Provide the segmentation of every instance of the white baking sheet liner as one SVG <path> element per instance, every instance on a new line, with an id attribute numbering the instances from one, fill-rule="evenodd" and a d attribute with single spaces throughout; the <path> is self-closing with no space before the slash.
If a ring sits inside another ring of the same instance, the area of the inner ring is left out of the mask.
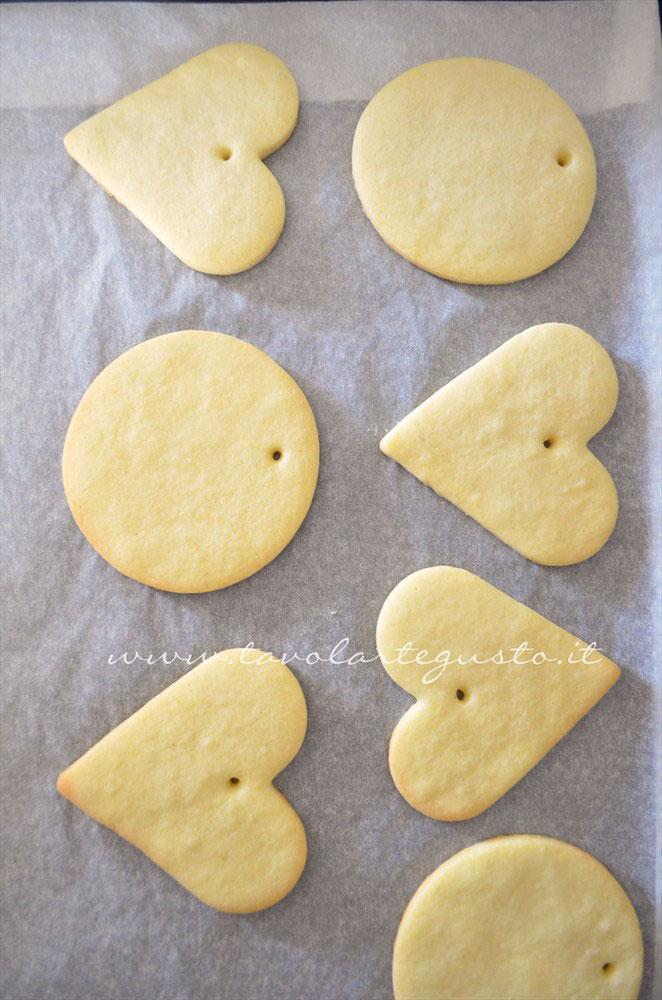
<path id="1" fill-rule="evenodd" d="M 373 1000 L 390 997 L 390 953 L 402 910 L 424 877 L 460 848 L 493 835 L 527 831 L 563 838 L 595 854 L 622 883 L 637 910 L 647 943 L 643 998 L 653 1000 L 659 637 L 656 630 L 659 408 L 660 51 L 656 4 L 631 0 L 624 3 L 352 3 L 263 5 L 35 4 L 3 8 L 3 335 L 6 623 L 3 661 L 4 985 L 8 1000 L 65 998 Z M 141 340 L 184 327 L 226 331 L 265 349 L 298 380 L 313 405 L 321 435 L 321 476 L 311 512 L 290 547 L 264 571 L 227 591 L 191 597 L 156 592 L 120 576 L 97 556 L 74 525 L 63 496 L 58 462 L 68 421 L 87 384 L 112 358 Z M 509 287 L 451 285 L 413 267 L 386 247 L 363 215 L 351 181 L 352 134 L 365 101 L 395 74 L 430 58 L 469 54 L 503 59 L 538 73 L 580 113 L 595 149 L 599 179 L 596 205 L 585 235 L 566 258 L 542 275 Z M 114 726 L 186 671 L 188 658 L 249 642 L 290 658 L 309 702 L 309 731 L 301 753 L 277 782 L 303 818 L 309 835 L 310 859 L 297 888 L 275 908 L 247 918 L 223 915 L 206 908 L 133 848 L 55 794 L 56 774 Z M 395 791 L 386 763 L 387 738 L 410 700 L 375 660 L 374 629 L 382 601 L 399 580 L 417 568 L 442 563 L 466 567 L 589 642 L 595 640 L 623 669 L 621 681 L 534 771 L 487 812 L 468 822 L 447 825 L 418 815 Z M 381 434 L 438 387 L 524 328 L 547 320 L 575 323 L 593 334 L 611 352 L 621 384 L 617 413 L 592 446 L 615 478 L 622 506 L 615 533 L 599 555 L 574 568 L 543 568 L 527 562 L 378 452 Z M 225 279 L 188 270 L 65 154 L 62 135 L 89 114 L 210 46 L 233 39 L 266 45 L 286 60 L 301 85 L 301 118 L 292 139 L 268 161 L 288 202 L 286 229 L 272 254 L 254 270 Z M 346 636 L 348 656 L 362 652 L 367 663 L 324 662 Z"/>

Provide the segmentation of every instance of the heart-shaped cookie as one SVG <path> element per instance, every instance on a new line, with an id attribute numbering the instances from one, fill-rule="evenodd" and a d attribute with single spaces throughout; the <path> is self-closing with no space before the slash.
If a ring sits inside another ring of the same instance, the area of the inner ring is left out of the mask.
<path id="1" fill-rule="evenodd" d="M 295 676 L 280 660 L 259 650 L 231 649 L 211 657 L 162 692 L 104 738 L 58 777 L 58 791 L 92 817 L 127 839 L 207 905 L 230 913 L 246 913 L 269 907 L 286 895 L 298 881 L 306 860 L 306 836 L 301 820 L 271 781 L 297 754 L 305 735 L 307 714 L 304 696 Z"/>
<path id="2" fill-rule="evenodd" d="M 405 578 L 387 597 L 378 619 L 376 640 L 381 661 L 394 682 L 418 699 L 397 724 L 390 741 L 389 764 L 394 783 L 405 799 L 420 812 L 439 820 L 463 820 L 481 813 L 507 792 L 598 702 L 619 677 L 619 668 L 595 649 L 471 573 L 458 568 L 445 566 L 423 569 Z"/>
<path id="3" fill-rule="evenodd" d="M 393 983 L 396 1000 L 616 1000 L 636 1000 L 643 971 L 643 942 L 636 913 L 621 885 L 595 857 L 566 842 L 542 836 L 518 835 L 500 837 L 472 845 L 447 860 L 420 885 L 406 909 L 397 934 L 393 956 Z"/>
<path id="4" fill-rule="evenodd" d="M 543 565 L 569 565 L 587 559 L 603 546 L 613 531 L 618 511 L 617 493 L 610 475 L 585 445 L 608 422 L 616 406 L 618 385 L 614 367 L 606 351 L 587 333 L 572 325 L 552 323 L 533 327 L 516 336 L 432 395 L 399 423 L 380 441 L 382 451 L 524 556 Z"/>
<path id="5" fill-rule="evenodd" d="M 298 85 L 280 58 L 256 45 L 233 43 L 210 49 L 82 123 L 65 136 L 66 151 L 109 193 L 130 210 L 179 259 L 196 270 L 212 274 L 233 274 L 251 267 L 264 258 L 276 244 L 285 222 L 285 203 L 279 184 L 262 160 L 284 144 L 296 125 L 298 110 Z"/>

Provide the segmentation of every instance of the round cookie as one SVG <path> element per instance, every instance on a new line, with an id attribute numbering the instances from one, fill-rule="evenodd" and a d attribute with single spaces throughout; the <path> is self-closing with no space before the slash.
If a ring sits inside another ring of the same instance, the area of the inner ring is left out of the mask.
<path id="1" fill-rule="evenodd" d="M 560 96 L 532 74 L 504 63 L 476 58 L 454 58 L 425 63 L 402 74 L 385 85 L 367 105 L 357 125 L 352 152 L 354 182 L 364 211 L 384 241 L 412 263 L 445 279 L 474 284 L 506 284 L 538 273 L 564 256 L 579 238 L 589 219 L 595 197 L 596 169 L 592 146 L 579 120 Z"/>
<path id="2" fill-rule="evenodd" d="M 62 464 L 65 493 L 74 518 L 88 541 L 112 566 L 133 579 L 164 590 L 188 593 L 216 590 L 246 578 L 273 560 L 295 535 L 311 504 L 318 474 L 319 446 L 315 419 L 304 394 L 291 377 L 262 350 L 231 336 L 203 331 L 183 331 L 153 338 L 130 349 L 105 368 L 86 391 L 71 421 L 64 445 Z"/>
<path id="3" fill-rule="evenodd" d="M 565 842 L 541 836 L 519 835 L 496 838 L 468 847 L 446 861 L 422 883 L 406 908 L 396 938 L 392 963 L 395 1000 L 618 1000 L 636 1000 L 642 975 L 643 945 L 637 916 L 622 887 L 601 863 L 585 852 Z"/>

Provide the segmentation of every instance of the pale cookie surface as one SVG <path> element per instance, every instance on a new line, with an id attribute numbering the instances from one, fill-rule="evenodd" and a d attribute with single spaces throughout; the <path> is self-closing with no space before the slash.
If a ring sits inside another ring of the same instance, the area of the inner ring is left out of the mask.
<path id="1" fill-rule="evenodd" d="M 290 376 L 263 351 L 231 336 L 203 331 L 183 331 L 153 338 L 125 352 L 100 373 L 85 393 L 72 418 L 65 441 L 62 464 L 65 493 L 74 518 L 88 541 L 111 565 L 129 577 L 164 590 L 189 593 L 215 590 L 244 579 L 271 561 L 293 537 L 310 507 L 318 475 L 319 447 L 315 420 L 304 394 Z"/>
<path id="2" fill-rule="evenodd" d="M 512 339 L 429 397 L 381 440 L 382 451 L 525 557 L 544 565 L 570 565 L 589 558 L 603 546 L 613 531 L 618 511 L 618 497 L 610 474 L 587 448 L 587 442 L 609 421 L 617 403 L 618 385 L 615 369 L 606 351 L 593 337 L 575 326 L 551 323 L 530 328 Z"/>
<path id="3" fill-rule="evenodd" d="M 521 835 L 500 837 L 470 846 L 447 860 L 420 885 L 404 913 L 394 945 L 393 980 L 396 1000 L 637 1000 L 642 973 L 643 947 L 638 918 L 623 888 L 601 863 L 589 854 L 563 841 L 537 836 Z"/>
<path id="4" fill-rule="evenodd" d="M 307 717 L 304 695 L 293 673 L 279 660 L 263 651 L 234 649 L 215 655 L 177 681 L 116 728 L 59 776 L 57 790 L 97 821 L 123 836 L 207 905 L 226 912 L 247 913 L 269 907 L 286 895 L 298 881 L 306 861 L 306 836 L 301 820 L 271 781 L 297 753 L 305 736 Z"/>
<path id="5" fill-rule="evenodd" d="M 235 43 L 212 48 L 75 127 L 65 138 L 66 150 L 106 191 L 128 208 L 164 245 L 189 267 L 212 274 L 232 274 L 248 269 L 264 258 L 277 242 L 285 222 L 285 202 L 280 186 L 262 160 L 282 145 L 293 132 L 298 114 L 298 85 L 283 62 L 275 55 L 255 45 Z"/>
<path id="6" fill-rule="evenodd" d="M 566 254 L 582 234 L 592 210 L 596 187 L 596 166 L 591 144 L 579 120 L 564 101 L 540 79 L 516 67 L 486 59 L 454 58 L 426 63 L 407 71 L 384 86 L 369 103 L 358 122 L 353 145 L 353 179 L 365 213 L 385 242 L 409 261 L 432 273 L 454 281 L 482 284 L 508 283 L 539 273 Z"/>
<path id="7" fill-rule="evenodd" d="M 419 570 L 401 581 L 386 599 L 377 623 L 376 645 L 385 669 L 398 685 L 418 699 L 397 724 L 390 741 L 389 766 L 397 789 L 414 808 L 435 819 L 464 820 L 484 811 L 521 779 L 600 699 L 618 679 L 619 668 L 596 650 L 473 574 L 458 568 L 442 566 Z"/>

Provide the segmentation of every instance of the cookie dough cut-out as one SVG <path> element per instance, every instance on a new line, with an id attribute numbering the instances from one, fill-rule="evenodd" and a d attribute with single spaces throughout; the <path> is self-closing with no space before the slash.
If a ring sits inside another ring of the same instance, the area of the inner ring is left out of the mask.
<path id="1" fill-rule="evenodd" d="M 531 770 L 609 690 L 619 677 L 619 668 L 595 649 L 471 573 L 455 567 L 441 566 L 416 571 L 398 584 L 385 601 L 378 620 L 376 640 L 382 663 L 393 680 L 417 700 L 397 724 L 390 741 L 389 764 L 394 783 L 405 799 L 417 810 L 439 820 L 464 820 L 483 812 Z"/>
<path id="2" fill-rule="evenodd" d="M 383 438 L 380 445 L 382 451 L 525 557 L 544 565 L 569 565 L 589 558 L 605 544 L 614 529 L 618 511 L 617 491 L 608 472 L 587 447 L 587 442 L 608 422 L 617 404 L 618 380 L 609 355 L 595 339 L 578 327 L 552 322 L 531 328 L 516 336 L 428 398 Z"/>
<path id="3" fill-rule="evenodd" d="M 268 50 L 249 44 L 231 43 L 208 50 L 80 124 L 65 136 L 66 151 L 110 194 L 133 213 L 172 253 L 193 269 L 222 276 L 247 270 L 267 256 L 278 240 L 285 221 L 285 202 L 280 186 L 262 160 L 284 144 L 295 128 L 298 111 L 298 86 L 284 63 Z"/>
<path id="4" fill-rule="evenodd" d="M 208 906 L 230 913 L 249 913 L 269 907 L 289 893 L 299 879 L 307 857 L 306 836 L 301 820 L 272 782 L 298 752 L 305 736 L 307 715 L 304 695 L 293 673 L 280 660 L 259 650 L 233 649 L 213 656 L 178 680 L 115 729 L 60 775 L 57 785 L 59 792 L 98 822 L 110 828 L 135 846 Z"/>
<path id="5" fill-rule="evenodd" d="M 623 888 L 603 865 L 591 855 L 563 841 L 540 836 L 520 835 L 495 838 L 466 848 L 444 863 L 424 881 L 412 898 L 402 918 L 396 938 L 393 957 L 393 981 L 396 1000 L 627 1000 L 637 1000 L 642 975 L 643 947 L 638 918 Z"/>
<path id="6" fill-rule="evenodd" d="M 70 509 L 82 533 L 102 557 L 126 576 L 160 589 L 194 594 L 226 587 L 253 574 L 276 557 L 297 532 L 311 504 L 318 474 L 319 446 L 315 419 L 305 396 L 293 379 L 263 351 L 235 337 L 206 331 L 182 331 L 153 338 L 125 352 L 100 373 L 87 390 L 73 415 L 65 440 L 62 463 L 64 487 Z"/>
<path id="7" fill-rule="evenodd" d="M 370 100 L 359 121 L 354 138 L 352 160 L 355 186 L 365 214 L 386 243 L 409 261 L 436 275 L 455 281 L 479 284 L 505 284 L 537 274 L 563 257 L 580 237 L 591 214 L 596 188 L 596 166 L 591 144 L 579 120 L 560 96 L 534 75 L 510 65 L 480 58 L 453 58 L 421 64 L 390 81 Z"/>

